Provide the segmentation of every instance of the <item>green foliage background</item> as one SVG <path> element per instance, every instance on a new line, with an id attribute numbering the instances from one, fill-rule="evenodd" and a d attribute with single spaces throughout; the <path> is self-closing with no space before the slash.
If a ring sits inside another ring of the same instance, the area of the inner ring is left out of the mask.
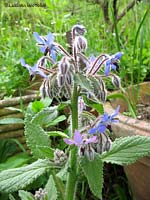
<path id="1" fill-rule="evenodd" d="M 88 40 L 88 55 L 92 54 L 96 55 L 100 52 L 108 53 L 112 54 L 118 51 L 118 41 L 114 30 L 112 33 L 110 26 L 105 23 L 101 6 L 93 0 L 75 0 L 71 1 L 67 0 L 33 0 L 29 2 L 35 6 L 33 7 L 7 7 L 8 3 L 13 4 L 13 0 L 9 0 L 6 5 L 5 1 L 1 1 L 0 30 L 0 36 L 1 40 L 0 47 L 0 70 L 1 72 L 0 87 L 1 98 L 5 96 L 16 95 L 29 86 L 28 76 L 28 72 L 20 66 L 19 61 L 20 57 L 24 57 L 27 63 L 33 65 L 41 55 L 32 34 L 35 31 L 42 35 L 46 35 L 49 31 L 54 33 L 57 41 L 61 42 L 62 45 L 66 44 L 66 39 L 65 34 L 74 24 L 79 23 L 85 25 L 88 30 L 86 36 Z M 150 68 L 150 51 L 148 50 L 150 47 L 150 20 L 149 13 L 141 27 L 137 40 L 135 55 L 133 54 L 135 43 L 135 38 L 137 30 L 146 10 L 150 6 L 148 2 L 143 1 L 134 6 L 134 8 L 128 12 L 117 25 L 117 29 L 118 33 L 120 50 L 124 52 L 124 55 L 121 61 L 120 74 L 124 85 L 145 80 L 149 80 Z M 118 9 L 120 13 L 127 5 L 131 1 L 127 0 L 118 0 Z M 111 2 L 110 5 L 109 12 L 111 21 L 113 21 Z M 26 0 L 15 1 L 17 4 L 27 4 Z M 36 5 L 47 5 L 42 7 Z"/>

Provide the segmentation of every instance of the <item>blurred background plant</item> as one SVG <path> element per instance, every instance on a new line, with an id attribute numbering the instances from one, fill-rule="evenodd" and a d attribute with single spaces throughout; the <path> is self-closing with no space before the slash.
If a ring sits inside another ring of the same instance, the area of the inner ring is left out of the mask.
<path id="1" fill-rule="evenodd" d="M 0 28 L 0 35 L 1 39 L 0 48 L 0 63 L 1 69 L 0 90 L 1 98 L 10 96 L 14 96 L 28 88 L 28 73 L 19 65 L 19 59 L 23 56 L 32 66 L 39 56 L 38 48 L 35 46 L 35 42 L 32 33 L 35 31 L 42 35 L 46 35 L 48 31 L 55 32 L 56 40 L 66 45 L 66 39 L 65 34 L 74 24 L 79 23 L 86 25 L 88 31 L 87 34 L 87 38 L 89 42 L 88 54 L 95 54 L 100 51 L 103 52 L 111 52 L 112 54 L 119 50 L 123 51 L 124 55 L 122 61 L 122 67 L 118 70 L 122 80 L 123 86 L 149 80 L 150 74 L 150 51 L 147 50 L 150 48 L 150 22 L 149 18 L 150 12 L 148 12 L 150 5 L 146 0 L 141 1 L 137 0 L 129 1 L 115 0 L 109 1 L 105 0 L 75 0 L 71 1 L 67 0 L 48 0 L 42 1 L 38 0 L 34 0 L 30 3 L 40 6 L 28 7 L 7 7 L 15 2 L 10 0 L 9 3 L 4 1 L 1 2 Z M 27 5 L 27 1 L 16 1 L 15 3 Z"/>

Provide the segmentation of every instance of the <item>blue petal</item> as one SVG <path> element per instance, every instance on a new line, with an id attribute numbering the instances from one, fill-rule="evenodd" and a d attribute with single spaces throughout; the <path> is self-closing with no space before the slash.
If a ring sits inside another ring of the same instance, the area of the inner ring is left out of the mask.
<path id="1" fill-rule="evenodd" d="M 103 124 L 102 124 L 98 127 L 97 131 L 100 133 L 101 133 L 105 132 L 106 128 L 107 127 Z"/>
<path id="2" fill-rule="evenodd" d="M 40 46 L 40 50 L 44 55 L 46 48 L 46 46 L 42 46 L 41 48 Z"/>
<path id="3" fill-rule="evenodd" d="M 105 73 L 104 71 L 106 77 L 107 75 L 108 77 L 109 71 L 110 73 L 110 68 L 111 68 L 109 63 L 108 65 L 106 61 L 105 69 Z"/>
<path id="4" fill-rule="evenodd" d="M 116 115 L 118 115 L 120 109 L 120 105 L 119 105 L 114 112 L 114 114 L 113 112 L 111 116 L 112 120 Z"/>
<path id="5" fill-rule="evenodd" d="M 51 56 L 53 61 L 56 62 L 56 54 L 55 50 L 51 50 Z"/>
<path id="6" fill-rule="evenodd" d="M 121 52 L 119 52 L 115 54 L 114 57 L 114 58 L 118 60 L 119 59 L 122 57 L 123 53 Z"/>
<path id="7" fill-rule="evenodd" d="M 20 60 L 21 65 L 24 66 L 26 65 L 25 61 L 22 57 Z"/>
<path id="8" fill-rule="evenodd" d="M 45 42 L 44 41 L 37 32 L 34 32 L 33 34 L 36 41 L 40 44 L 44 44 Z"/>
<path id="9" fill-rule="evenodd" d="M 88 133 L 91 134 L 95 134 L 97 131 L 97 127 L 93 128 L 91 128 Z"/>
<path id="10" fill-rule="evenodd" d="M 111 69 L 116 70 L 116 65 L 112 64 L 111 65 Z"/>
<path id="11" fill-rule="evenodd" d="M 49 32 L 47 36 L 47 42 L 49 46 L 54 42 L 54 38 L 53 34 Z"/>

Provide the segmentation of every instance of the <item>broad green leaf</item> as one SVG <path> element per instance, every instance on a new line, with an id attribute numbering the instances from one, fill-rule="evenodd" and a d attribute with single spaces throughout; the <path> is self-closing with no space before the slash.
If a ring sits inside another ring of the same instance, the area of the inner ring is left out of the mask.
<path id="1" fill-rule="evenodd" d="M 80 160 L 80 164 L 88 181 L 89 186 L 93 194 L 100 199 L 101 199 L 102 195 L 103 179 L 103 164 L 101 159 L 99 155 L 95 154 L 95 157 L 93 161 L 89 161 L 86 157 L 81 157 Z"/>
<path id="2" fill-rule="evenodd" d="M 51 131 L 46 133 L 50 136 L 58 136 L 66 138 L 69 138 L 69 136 L 63 132 L 59 131 Z"/>
<path id="3" fill-rule="evenodd" d="M 81 74 L 78 73 L 74 75 L 74 80 L 77 85 L 81 86 L 82 89 L 85 89 L 89 91 L 93 92 L 93 88 L 90 82 L 87 78 L 87 77 Z"/>
<path id="4" fill-rule="evenodd" d="M 33 194 L 29 192 L 23 190 L 19 190 L 19 196 L 21 199 L 22 200 L 35 200 Z"/>
<path id="5" fill-rule="evenodd" d="M 33 102 L 32 105 L 32 110 L 36 113 L 40 112 L 44 107 L 45 107 L 43 102 L 37 100 Z"/>
<path id="6" fill-rule="evenodd" d="M 21 124 L 19 123 L 23 124 L 24 122 L 24 120 L 19 118 L 5 118 L 0 120 L 0 124 Z"/>
<path id="7" fill-rule="evenodd" d="M 41 152 L 41 154 L 45 156 L 47 158 L 53 159 L 54 155 L 54 150 L 51 148 L 50 147 L 37 145 L 36 147 L 37 147 L 39 152 Z"/>
<path id="8" fill-rule="evenodd" d="M 21 166 L 28 163 L 29 160 L 31 160 L 31 156 L 30 156 L 26 153 L 20 153 L 18 154 L 17 154 L 8 158 L 5 162 L 0 164 L 0 171 L 12 168 L 20 167 Z"/>
<path id="9" fill-rule="evenodd" d="M 138 136 L 139 135 L 135 136 L 123 137 L 117 139 L 113 142 L 112 146 L 109 152 L 104 152 L 102 155 L 102 161 L 104 162 L 117 164 L 122 165 L 126 165 L 134 163 L 137 160 L 143 157 L 144 156 L 149 156 L 150 154 L 150 137 L 142 136 Z"/>
<path id="10" fill-rule="evenodd" d="M 51 126 L 55 126 L 56 125 L 60 122 L 66 120 L 66 116 L 64 115 L 62 115 L 60 116 L 55 119 L 51 121 L 46 125 L 47 127 Z"/>
<path id="11" fill-rule="evenodd" d="M 104 109 L 103 104 L 102 104 L 98 102 L 93 101 L 84 96 L 83 98 L 85 103 L 92 108 L 94 108 L 98 113 L 103 114 L 104 114 Z"/>
<path id="12" fill-rule="evenodd" d="M 40 159 L 35 162 L 29 165 L 23 167 L 11 169 L 5 170 L 1 172 L 0 173 L 0 191 L 2 192 L 6 192 L 10 193 L 24 188 L 30 184 L 36 179 L 45 173 L 51 166 L 51 162 L 48 160 L 42 160 Z"/>
<path id="13" fill-rule="evenodd" d="M 31 121 L 32 117 L 30 116 L 32 115 L 26 114 L 25 119 L 25 132 L 26 140 L 27 144 L 31 150 L 34 156 L 34 157 L 39 158 L 46 158 L 45 153 L 43 153 L 39 147 L 44 147 L 46 150 L 47 151 L 51 152 L 50 144 L 50 140 L 48 135 L 46 133 L 41 127 L 39 124 L 33 123 Z"/>
<path id="14" fill-rule="evenodd" d="M 53 100 L 48 97 L 44 97 L 46 98 L 40 100 L 44 105 L 45 108 L 51 105 L 52 101 Z"/>
<path id="15" fill-rule="evenodd" d="M 57 189 L 52 175 L 50 175 L 49 179 L 45 187 L 45 191 L 47 192 L 47 200 L 57 200 Z"/>
<path id="16" fill-rule="evenodd" d="M 36 114 L 32 119 L 32 123 L 34 123 L 42 125 L 46 125 L 56 118 L 58 114 L 57 108 L 55 105 L 54 107 L 46 108 L 45 108 Z"/>

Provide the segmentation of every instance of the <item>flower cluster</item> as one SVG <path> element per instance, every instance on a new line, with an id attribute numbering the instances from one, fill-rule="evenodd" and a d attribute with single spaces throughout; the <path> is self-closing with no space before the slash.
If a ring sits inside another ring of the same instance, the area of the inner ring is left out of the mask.
<path id="1" fill-rule="evenodd" d="M 112 77 L 112 82 L 116 87 L 120 87 L 120 80 L 118 76 L 111 73 L 111 70 L 116 70 L 119 60 L 122 57 L 123 53 L 119 52 L 113 55 L 104 54 L 100 54 L 100 55 L 96 57 L 92 56 L 89 58 L 85 56 L 85 51 L 87 48 L 87 41 L 84 35 L 87 31 L 83 25 L 74 25 L 71 30 L 71 43 L 70 45 L 72 49 L 71 53 L 67 52 L 64 47 L 54 41 L 55 39 L 53 34 L 49 32 L 47 36 L 40 36 L 38 33 L 34 32 L 34 37 L 36 40 L 41 52 L 44 54 L 37 62 L 33 67 L 25 63 L 23 57 L 21 60 L 21 65 L 27 68 L 30 74 L 31 78 L 35 75 L 39 75 L 43 78 L 43 82 L 40 89 L 42 97 L 48 96 L 51 98 L 57 98 L 61 99 L 64 95 L 68 99 L 70 98 L 73 90 L 74 74 L 82 74 L 90 83 L 92 86 L 96 81 L 97 89 L 94 85 L 93 91 L 88 91 L 82 90 L 82 92 L 87 94 L 93 98 L 97 98 L 101 101 L 106 101 L 107 92 L 105 87 L 104 78 L 107 77 Z M 101 74 L 100 71 L 104 66 L 104 74 Z M 57 61 L 57 55 L 61 56 L 61 60 Z"/>
<path id="2" fill-rule="evenodd" d="M 119 108 L 120 108 L 119 105 L 113 114 L 109 115 L 106 112 L 101 118 L 100 120 L 98 117 L 98 121 L 96 126 L 94 123 L 94 128 L 91 128 L 86 134 L 82 134 L 77 130 L 75 131 L 73 139 L 64 138 L 64 142 L 69 145 L 74 145 L 78 147 L 78 155 L 80 156 L 84 156 L 85 154 L 89 160 L 93 160 L 94 158 L 94 153 L 96 152 L 100 154 L 101 154 L 105 151 L 109 151 L 109 150 L 111 146 L 111 140 L 107 134 L 105 132 L 108 126 L 111 126 L 112 123 L 118 122 L 118 120 L 116 118 L 117 114 L 118 116 Z"/>
<path id="3" fill-rule="evenodd" d="M 77 89 L 78 105 L 78 121 L 82 123 L 80 128 L 83 130 L 84 128 L 87 129 L 86 134 L 81 134 L 77 129 L 74 134 L 73 139 L 64 139 L 65 142 L 70 145 L 74 145 L 78 147 L 78 152 L 79 156 L 86 155 L 90 160 L 94 159 L 94 153 L 96 152 L 101 154 L 102 153 L 109 150 L 111 146 L 111 141 L 106 132 L 113 122 L 117 122 L 116 117 L 119 111 L 119 106 L 113 114 L 109 115 L 105 112 L 103 116 L 98 117 L 96 121 L 90 120 L 84 124 L 83 123 L 82 118 L 83 110 L 87 108 L 83 100 L 83 95 L 96 103 L 103 102 L 105 101 L 107 96 L 107 92 L 105 84 L 105 78 L 111 78 L 112 82 L 115 87 L 121 88 L 120 79 L 118 75 L 112 73 L 112 70 L 116 71 L 119 61 L 123 54 L 122 52 L 117 52 L 115 55 L 101 54 L 96 57 L 94 56 L 86 57 L 85 52 L 87 48 L 87 41 L 85 37 L 86 30 L 84 26 L 78 24 L 73 26 L 70 32 L 71 38 L 69 45 L 71 49 L 71 52 L 68 52 L 65 48 L 55 41 L 54 35 L 49 32 L 47 36 L 40 36 L 38 33 L 34 32 L 34 37 L 36 41 L 38 46 L 40 47 L 40 51 L 44 54 L 37 62 L 33 67 L 27 64 L 22 57 L 20 61 L 22 66 L 26 68 L 29 72 L 31 79 L 36 75 L 42 76 L 43 80 L 42 84 L 40 88 L 41 95 L 44 99 L 47 96 L 51 98 L 59 99 L 60 101 L 64 96 L 67 99 L 72 99 L 75 84 Z M 63 152 L 55 151 L 55 163 L 60 164 L 60 162 L 64 162 L 66 158 Z"/>

